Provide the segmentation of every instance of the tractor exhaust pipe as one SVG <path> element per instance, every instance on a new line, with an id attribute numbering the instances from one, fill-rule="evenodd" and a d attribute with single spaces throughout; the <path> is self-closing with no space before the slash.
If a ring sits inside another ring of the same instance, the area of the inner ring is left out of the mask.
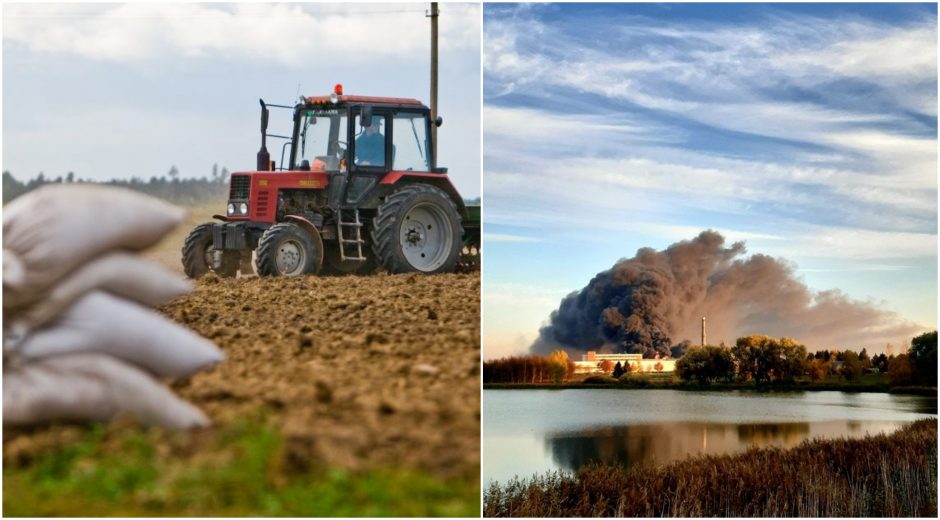
<path id="1" fill-rule="evenodd" d="M 269 112 L 263 99 L 259 99 L 262 111 L 261 116 L 261 147 L 257 155 L 257 171 L 268 171 L 270 168 L 270 156 L 266 147 L 266 132 L 268 124 L 268 118 Z"/>

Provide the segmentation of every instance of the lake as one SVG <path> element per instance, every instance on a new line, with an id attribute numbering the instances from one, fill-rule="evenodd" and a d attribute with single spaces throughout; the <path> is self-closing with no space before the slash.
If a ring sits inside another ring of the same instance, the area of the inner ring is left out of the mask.
<path id="1" fill-rule="evenodd" d="M 889 433 L 914 420 L 937 416 L 937 398 L 879 393 L 852 393 L 829 391 L 784 392 L 587 389 L 563 390 L 483 390 L 482 460 L 484 485 L 493 480 L 504 482 L 514 476 L 526 477 L 552 470 L 570 471 L 590 462 L 612 462 L 628 466 L 664 463 L 699 454 L 718 454 L 742 451 L 751 446 L 793 447 L 808 438 L 859 437 L 869 434 Z"/>

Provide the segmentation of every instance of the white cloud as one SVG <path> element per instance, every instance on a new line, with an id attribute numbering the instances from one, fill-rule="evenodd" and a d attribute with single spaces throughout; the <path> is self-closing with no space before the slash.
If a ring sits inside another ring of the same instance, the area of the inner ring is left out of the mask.
<path id="1" fill-rule="evenodd" d="M 427 56 L 431 26 L 424 15 L 425 4 L 366 4 L 335 6 L 306 4 L 172 4 L 131 3 L 98 5 L 66 4 L 4 4 L 4 43 L 24 46 L 30 50 L 71 54 L 91 59 L 131 63 L 159 59 L 193 58 L 207 55 L 275 61 L 300 68 L 314 60 L 318 62 L 357 62 L 383 57 Z M 477 48 L 480 36 L 480 13 L 478 4 L 447 4 L 441 8 L 440 43 L 442 48 Z"/>
<path id="2" fill-rule="evenodd" d="M 538 238 L 520 235 L 484 232 L 483 237 L 484 242 L 505 242 L 522 243 L 541 242 L 541 239 Z"/>
<path id="3" fill-rule="evenodd" d="M 936 256 L 938 248 L 937 234 L 933 233 L 915 233 L 839 227 L 807 226 L 775 250 L 781 253 L 797 252 L 802 256 L 868 260 L 890 258 L 927 258 Z"/>
<path id="4" fill-rule="evenodd" d="M 856 24 L 854 32 L 862 33 L 860 37 L 834 42 L 821 49 L 815 49 L 811 52 L 799 52 L 781 57 L 781 64 L 796 64 L 827 70 L 834 74 L 867 79 L 874 76 L 880 81 L 895 83 L 916 82 L 935 79 L 937 75 L 937 46 L 925 45 L 925 42 L 935 42 L 937 38 L 936 19 L 932 26 L 914 27 L 901 30 L 887 30 Z"/>

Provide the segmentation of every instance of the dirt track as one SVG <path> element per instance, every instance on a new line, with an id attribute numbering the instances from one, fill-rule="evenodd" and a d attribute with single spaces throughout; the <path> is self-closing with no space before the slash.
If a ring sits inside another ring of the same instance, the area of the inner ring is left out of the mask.
<path id="1" fill-rule="evenodd" d="M 212 274 L 200 280 L 192 294 L 159 310 L 216 342 L 226 352 L 227 360 L 213 369 L 171 384 L 180 395 L 198 405 L 221 426 L 265 409 L 286 438 L 283 462 L 297 470 L 320 467 L 339 467 L 353 470 L 373 468 L 418 468 L 443 477 L 479 474 L 480 391 L 479 274 L 426 276 L 381 274 L 368 277 L 330 277 L 218 279 Z M 69 427 L 35 432 L 34 441 L 62 439 Z M 34 448 L 49 444 L 39 441 Z"/>
<path id="2" fill-rule="evenodd" d="M 202 407 L 216 421 L 225 422 L 261 405 L 277 410 L 287 441 L 288 459 L 300 465 L 325 463 L 351 469 L 406 466 L 426 469 L 438 474 L 460 473 L 479 466 L 479 275 L 385 275 L 366 277 L 307 277 L 295 279 L 203 279 L 193 294 L 162 311 L 218 343 L 229 359 L 217 367 L 174 385 L 181 395 Z"/>

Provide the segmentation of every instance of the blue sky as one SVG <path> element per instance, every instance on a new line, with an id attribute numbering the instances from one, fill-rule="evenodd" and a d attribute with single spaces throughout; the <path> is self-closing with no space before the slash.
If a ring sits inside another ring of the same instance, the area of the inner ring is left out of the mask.
<path id="1" fill-rule="evenodd" d="M 485 197 L 484 358 L 527 350 L 542 324 L 566 293 L 583 287 L 594 274 L 647 245 L 659 249 L 712 227 L 731 240 L 746 240 L 749 253 L 766 253 L 795 262 L 799 277 L 814 290 L 838 288 L 857 300 L 874 302 L 905 320 L 936 328 L 937 304 L 937 5 L 899 4 L 715 4 L 487 5 L 484 10 L 484 175 Z M 872 337 L 874 348 L 903 339 Z"/>
<path id="2" fill-rule="evenodd" d="M 73 170 L 78 177 L 97 179 L 161 176 L 175 164 L 183 177 L 210 175 L 213 162 L 235 171 L 253 168 L 259 144 L 259 97 L 276 104 L 293 104 L 299 95 L 328 94 L 335 83 L 343 83 L 347 94 L 415 97 L 429 104 L 430 23 L 425 16 L 428 4 L 3 4 L 3 168 L 21 180 L 43 172 L 53 178 Z M 448 167 L 453 181 L 465 197 L 480 196 L 480 5 L 449 4 L 441 6 L 439 102 L 444 124 L 439 131 L 439 165 Z M 272 111 L 270 132 L 286 133 L 291 123 L 285 112 Z"/>

